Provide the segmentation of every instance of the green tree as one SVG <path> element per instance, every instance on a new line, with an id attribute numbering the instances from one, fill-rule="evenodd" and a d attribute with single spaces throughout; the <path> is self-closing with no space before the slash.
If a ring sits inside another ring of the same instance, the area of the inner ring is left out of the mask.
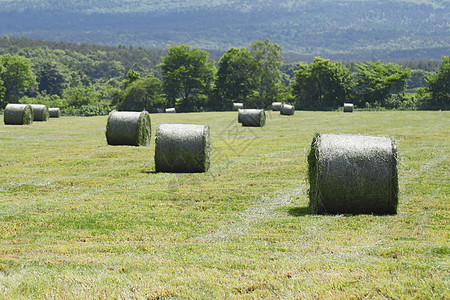
<path id="1" fill-rule="evenodd" d="M 76 87 L 70 87 L 64 90 L 63 97 L 67 107 L 79 108 L 83 106 L 92 105 L 97 105 L 100 101 L 102 97 L 101 93 L 95 90 L 94 86 L 90 85 L 91 86 L 83 86 L 81 85 Z"/>
<path id="2" fill-rule="evenodd" d="M 249 49 L 253 57 L 256 61 L 257 67 L 253 80 L 255 81 L 257 94 L 257 107 L 269 107 L 273 101 L 276 100 L 279 93 L 282 75 L 279 69 L 283 61 L 283 58 L 281 54 L 282 49 L 280 45 L 273 43 L 272 44 L 268 38 L 263 41 L 255 41 L 250 45 Z"/>
<path id="3" fill-rule="evenodd" d="M 62 65 L 58 63 L 50 61 L 40 61 L 35 68 L 36 70 L 35 72 L 38 84 L 38 88 L 40 92 L 46 91 L 45 92 L 50 95 L 55 95 L 62 96 L 64 89 L 68 87 L 68 76 L 65 71 Z"/>
<path id="4" fill-rule="evenodd" d="M 443 109 L 447 110 L 450 109 L 450 56 L 443 56 L 442 63 L 439 72 L 436 73 L 429 76 L 427 81 L 428 85 L 427 89 L 430 94 L 430 97 L 426 104 L 427 108 L 439 109 Z"/>
<path id="5" fill-rule="evenodd" d="M 126 76 L 127 76 L 127 78 L 124 82 L 125 87 L 129 86 L 128 85 L 141 78 L 141 75 L 137 72 L 133 70 L 129 70 L 129 71 Z"/>
<path id="6" fill-rule="evenodd" d="M 296 107 L 304 109 L 335 109 L 343 104 L 348 99 L 351 89 L 351 73 L 343 64 L 318 57 L 316 57 L 313 63 L 308 64 L 300 64 L 297 71 L 294 72 L 294 82 L 292 86 L 292 93 L 294 97 Z"/>
<path id="7" fill-rule="evenodd" d="M 357 101 L 361 104 L 369 103 L 370 104 L 378 103 L 379 105 L 383 105 L 386 100 L 393 94 L 403 93 L 406 90 L 407 82 L 411 75 L 411 70 L 395 63 L 390 63 L 386 64 L 378 61 L 377 62 L 361 63 L 357 64 L 358 72 L 356 75 L 356 90 L 358 98 Z"/>
<path id="8" fill-rule="evenodd" d="M 13 56 L 9 54 L 0 55 L 0 65 L 3 69 L 0 73 L 0 79 L 3 83 L 3 93 L 0 92 L 3 96 L 0 100 L 1 107 L 4 108 L 9 103 L 18 103 L 20 99 L 28 88 L 36 84 L 36 78 L 31 69 L 31 63 L 29 59 L 21 56 Z"/>
<path id="9" fill-rule="evenodd" d="M 139 111 L 146 110 L 150 112 L 155 112 L 159 108 L 164 108 L 165 102 L 161 95 L 162 85 L 159 79 L 152 75 L 148 75 L 136 80 L 129 84 L 122 94 L 120 103 L 117 103 L 117 108 L 120 110 Z"/>
<path id="10" fill-rule="evenodd" d="M 215 95 L 214 103 L 212 103 L 212 108 L 216 110 L 219 109 L 230 109 L 233 102 L 247 102 L 248 98 L 256 87 L 254 77 L 257 67 L 257 63 L 248 49 L 244 48 L 231 48 L 223 55 L 219 62 L 219 65 L 215 82 Z"/>
<path id="11" fill-rule="evenodd" d="M 3 102 L 1 101 L 3 101 L 6 90 L 6 88 L 2 79 L 3 75 L 2 74 L 7 70 L 3 67 L 4 66 L 0 64 L 0 108 L 2 107 L 1 105 Z"/>
<path id="12" fill-rule="evenodd" d="M 163 90 L 168 100 L 170 106 L 177 104 L 181 111 L 186 111 L 194 109 L 200 105 L 203 97 L 209 95 L 214 78 L 215 72 L 214 62 L 208 62 L 209 55 L 207 51 L 201 50 L 182 44 L 178 45 L 172 45 L 168 50 L 167 56 L 163 58 L 160 67 L 162 71 L 163 85 Z M 176 103 L 177 99 L 181 100 Z"/>
<path id="13" fill-rule="evenodd" d="M 427 78 L 434 73 L 427 71 L 419 69 L 412 69 L 411 72 L 411 76 L 408 80 L 407 85 L 407 91 L 414 91 L 419 88 L 422 88 L 427 86 Z"/>

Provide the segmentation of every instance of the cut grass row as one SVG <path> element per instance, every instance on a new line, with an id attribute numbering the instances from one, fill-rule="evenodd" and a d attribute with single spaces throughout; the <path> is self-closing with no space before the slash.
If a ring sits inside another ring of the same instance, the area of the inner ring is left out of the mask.
<path id="1" fill-rule="evenodd" d="M 182 114 L 152 114 L 152 141 L 149 147 L 107 146 L 105 135 L 106 117 L 65 117 L 27 126 L 0 126 L 0 298 L 174 298 L 325 298 L 329 297 L 410 298 L 447 298 L 449 294 L 449 151 L 450 112 L 359 112 L 351 114 L 332 112 L 296 112 L 294 116 L 283 116 L 268 111 L 266 127 L 260 128 L 240 127 L 235 112 Z M 398 140 L 400 199 L 397 216 L 356 215 L 320 216 L 310 214 L 307 209 L 306 158 L 314 132 L 362 134 L 392 136 Z M 209 124 L 211 139 L 211 167 L 208 173 L 188 174 L 154 173 L 154 131 L 159 123 Z"/>

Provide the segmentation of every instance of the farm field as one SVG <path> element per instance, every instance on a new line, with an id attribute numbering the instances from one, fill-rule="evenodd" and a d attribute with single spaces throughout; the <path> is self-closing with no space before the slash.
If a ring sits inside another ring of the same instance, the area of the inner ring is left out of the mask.
<path id="1" fill-rule="evenodd" d="M 450 203 L 450 112 L 402 111 L 344 113 L 340 112 L 297 112 L 292 116 L 281 116 L 276 112 L 267 112 L 266 127 L 242 127 L 237 122 L 237 112 L 220 112 L 177 114 L 151 114 L 152 139 L 149 147 L 108 146 L 105 137 L 106 117 L 64 117 L 22 126 L 3 125 L 3 115 L 0 128 L 0 299 L 244 299 L 265 298 L 278 299 L 329 298 L 448 299 L 450 295 L 449 253 Z M 326 133 L 348 133 L 395 137 L 399 151 L 399 214 L 386 216 L 362 215 L 312 215 L 308 211 L 307 155 L 315 132 Z M 192 174 L 154 173 L 154 132 L 160 123 L 209 124 L 211 140 L 211 167 L 209 172 Z"/>

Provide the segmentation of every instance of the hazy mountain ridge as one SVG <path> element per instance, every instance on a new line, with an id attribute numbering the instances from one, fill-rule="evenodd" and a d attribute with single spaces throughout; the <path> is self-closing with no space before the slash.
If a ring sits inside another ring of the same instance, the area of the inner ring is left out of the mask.
<path id="1" fill-rule="evenodd" d="M 319 1 L 315 0 L 213 0 L 209 1 L 201 0 L 162 0 L 158 1 L 150 0 L 110 0 L 106 1 L 102 0 L 74 0 L 70 1 L 50 0 L 37 1 L 33 0 L 0 0 L 1 7 L 0 11 L 7 11 L 42 10 L 62 10 L 83 13 L 126 13 L 141 12 L 146 13 L 150 12 L 175 11 L 190 9 L 231 8 L 237 11 L 248 12 L 264 9 L 272 9 L 277 7 L 285 9 L 293 9 L 302 8 L 319 2 L 328 4 L 335 3 L 342 6 L 346 6 L 358 4 L 366 5 L 374 0 L 323 0 Z M 408 3 L 415 5 L 429 5 L 436 9 L 441 8 L 446 8 L 450 1 L 446 0 L 380 0 L 376 2 L 380 4 L 388 2 Z"/>
<path id="2" fill-rule="evenodd" d="M 167 47 L 169 41 L 179 42 L 215 50 L 225 50 L 233 46 L 247 46 L 253 41 L 268 38 L 282 46 L 285 53 L 303 58 L 320 55 L 326 57 L 345 60 L 356 59 L 437 59 L 450 52 L 450 1 L 412 0 L 358 1 L 349 0 L 259 1 L 203 1 L 199 0 L 183 1 L 99 1 L 58 1 L 54 0 L 40 1 L 0 1 L 0 35 L 6 34 L 36 38 L 76 42 L 99 43 L 110 45 L 127 44 L 148 47 Z"/>

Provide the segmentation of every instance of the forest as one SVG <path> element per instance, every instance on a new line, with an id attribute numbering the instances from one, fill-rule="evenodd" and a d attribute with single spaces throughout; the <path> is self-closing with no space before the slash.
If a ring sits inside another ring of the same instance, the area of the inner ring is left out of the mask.
<path id="1" fill-rule="evenodd" d="M 168 48 L 168 42 L 183 43 L 204 49 L 224 52 L 231 47 L 245 47 L 254 41 L 268 39 L 283 46 L 283 55 L 286 61 L 312 60 L 316 56 L 343 61 L 383 60 L 402 63 L 408 60 L 441 60 L 441 55 L 449 52 L 450 36 L 450 2 L 445 0 L 391 0 L 379 1 L 343 0 L 262 1 L 258 0 L 236 1 L 202 1 L 198 0 L 180 1 L 173 0 L 153 1 L 57 1 L 53 0 L 35 1 L 28 0 L 16 1 L 0 0 L 0 35 L 26 36 L 31 38 L 80 43 L 101 44 L 115 46 L 120 44 L 163 49 Z"/>
<path id="2" fill-rule="evenodd" d="M 450 61 L 448 56 L 443 56 L 442 60 L 410 61 L 403 64 L 377 61 L 354 62 L 340 62 L 317 56 L 312 60 L 285 63 L 280 45 L 269 40 L 254 41 L 246 47 L 231 47 L 225 53 L 211 52 L 184 44 L 172 44 L 166 49 L 150 49 L 120 45 L 116 47 L 102 45 L 47 41 L 25 38 L 0 37 L 0 103 L 2 109 L 9 103 L 40 103 L 60 107 L 65 115 L 104 115 L 114 109 L 156 112 L 174 106 L 179 112 L 230 110 L 234 102 L 243 102 L 246 107 L 269 108 L 272 102 L 283 102 L 295 105 L 296 109 L 313 110 L 339 110 L 345 102 L 352 102 L 360 109 L 448 109 L 450 101 L 449 81 Z"/>

